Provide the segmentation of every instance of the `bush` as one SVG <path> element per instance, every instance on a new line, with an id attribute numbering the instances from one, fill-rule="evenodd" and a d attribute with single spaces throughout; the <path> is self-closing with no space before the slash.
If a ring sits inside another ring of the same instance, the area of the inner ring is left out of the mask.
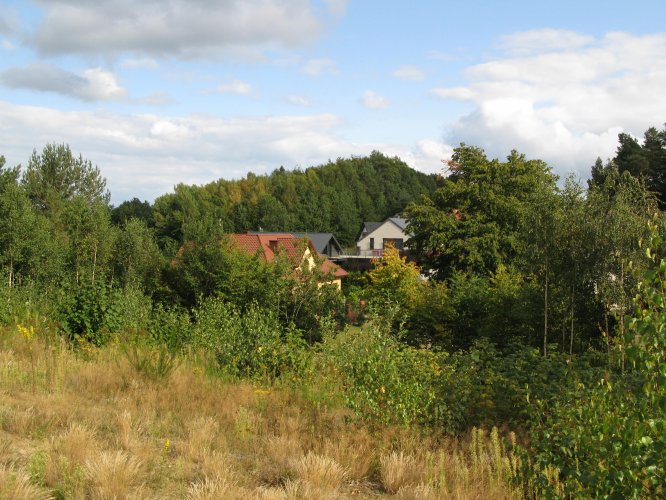
<path id="1" fill-rule="evenodd" d="M 666 245 L 653 233 L 651 248 L 647 250 L 648 257 L 653 260 L 654 268 L 648 271 L 639 286 L 639 293 L 634 301 L 634 315 L 626 321 L 626 334 L 623 341 L 628 371 L 616 374 L 607 373 L 594 384 L 577 384 L 566 397 L 550 407 L 537 408 L 531 450 L 535 467 L 530 471 L 534 483 L 541 493 L 549 495 L 553 493 L 553 484 L 546 476 L 534 471 L 545 470 L 548 465 L 557 468 L 566 497 L 663 498 L 666 494 L 666 354 L 666 306 L 665 302 L 666 260 L 659 254 L 666 249 Z"/>
<path id="2" fill-rule="evenodd" d="M 84 282 L 69 289 L 66 287 L 60 291 L 61 295 L 59 305 L 60 319 L 66 334 L 70 340 L 83 340 L 98 346 L 106 344 L 110 340 L 112 332 L 117 332 L 122 322 L 123 312 L 120 307 L 118 296 L 119 292 L 107 283 L 100 280 L 96 282 Z"/>
<path id="3" fill-rule="evenodd" d="M 449 396 L 453 381 L 451 366 L 446 363 L 447 355 L 426 349 L 407 346 L 391 334 L 392 318 L 374 317 L 365 328 L 347 329 L 341 333 L 328 335 L 322 348 L 322 363 L 331 373 L 331 377 L 339 377 L 342 381 L 344 396 L 347 406 L 365 418 L 382 423 L 390 423 L 408 426 L 414 424 L 435 425 L 446 431 L 452 432 L 462 425 L 463 415 Z"/>
<path id="4" fill-rule="evenodd" d="M 275 314 L 253 303 L 242 313 L 234 306 L 218 298 L 207 298 L 195 312 L 195 325 L 193 335 L 193 345 L 211 352 L 215 356 L 221 369 L 232 376 L 258 378 L 272 380 L 287 372 L 297 376 L 302 375 L 309 362 L 307 347 L 300 331 L 291 326 L 286 328 L 282 327 Z"/>

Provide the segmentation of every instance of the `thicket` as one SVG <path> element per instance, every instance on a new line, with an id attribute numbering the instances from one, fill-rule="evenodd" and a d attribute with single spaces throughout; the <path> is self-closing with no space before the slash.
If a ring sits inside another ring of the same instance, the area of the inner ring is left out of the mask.
<path id="1" fill-rule="evenodd" d="M 65 339 L 75 352 L 118 343 L 127 362 L 152 381 L 166 380 L 185 356 L 198 356 L 212 376 L 294 387 L 316 405 L 345 404 L 358 418 L 372 423 L 422 428 L 435 433 L 458 434 L 476 426 L 505 425 L 520 431 L 526 454 L 523 480 L 539 495 L 660 497 L 664 492 L 664 381 L 663 308 L 666 261 L 662 259 L 665 223 L 649 179 L 624 166 L 626 142 L 621 140 L 617 158 L 595 168 L 587 189 L 571 177 L 560 185 L 548 166 L 512 151 L 505 161 L 490 159 L 478 148 L 463 145 L 455 150 L 446 179 L 426 178 L 379 154 L 335 162 L 320 168 L 193 187 L 178 186 L 175 193 L 158 199 L 153 207 L 135 200 L 112 210 L 100 171 L 64 146 L 50 145 L 32 156 L 25 171 L 0 165 L 0 322 L 30 332 L 46 330 Z M 367 275 L 352 275 L 341 292 L 320 284 L 324 277 L 315 269 L 296 268 L 285 255 L 270 263 L 235 250 L 223 237 L 226 232 L 266 223 L 262 230 L 339 230 L 348 241 L 363 220 L 393 215 L 407 204 L 412 261 L 388 248 Z M 313 204 L 343 181 L 359 193 L 346 205 L 333 218 L 334 206 Z M 306 221 L 321 217 L 319 227 L 284 226 L 290 221 Z M 407 186 L 400 196 L 387 188 L 405 180 Z M 344 316 L 345 302 L 360 315 Z M 366 210 L 376 196 L 375 212 Z"/>

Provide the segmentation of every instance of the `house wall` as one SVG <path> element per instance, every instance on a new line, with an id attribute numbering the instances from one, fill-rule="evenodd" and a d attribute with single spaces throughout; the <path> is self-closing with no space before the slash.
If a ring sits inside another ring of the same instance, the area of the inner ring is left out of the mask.
<path id="1" fill-rule="evenodd" d="M 357 243 L 357 247 L 361 253 L 361 254 L 371 252 L 370 243 L 370 239 L 374 237 L 374 250 L 383 250 L 383 239 L 395 239 L 402 238 L 404 243 L 409 237 L 395 224 L 389 220 L 387 220 L 379 227 L 361 239 Z"/>

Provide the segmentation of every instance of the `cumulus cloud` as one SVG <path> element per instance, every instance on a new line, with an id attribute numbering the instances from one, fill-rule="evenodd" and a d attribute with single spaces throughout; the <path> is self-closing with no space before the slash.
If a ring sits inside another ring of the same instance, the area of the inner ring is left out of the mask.
<path id="1" fill-rule="evenodd" d="M 16 48 L 14 44 L 8 40 L 6 39 L 2 39 L 0 42 L 0 47 L 1 45 L 3 49 L 8 50 L 13 50 Z"/>
<path id="2" fill-rule="evenodd" d="M 363 94 L 360 100 L 361 104 L 365 107 L 369 109 L 384 109 L 388 107 L 389 103 L 387 99 L 379 95 L 375 92 L 371 90 L 366 90 Z"/>
<path id="3" fill-rule="evenodd" d="M 573 171 L 585 176 L 597 156 L 612 157 L 617 144 L 617 134 L 623 130 L 638 135 L 651 125 L 659 126 L 664 120 L 666 109 L 666 34 L 639 36 L 622 33 L 609 33 L 599 39 L 580 34 L 555 30 L 538 30 L 505 37 L 504 42 L 508 52 L 504 56 L 467 68 L 466 75 L 469 82 L 466 86 L 432 90 L 433 94 L 443 98 L 470 101 L 476 105 L 474 111 L 451 125 L 448 139 L 454 144 L 462 141 L 484 147 L 491 155 L 504 155 L 511 149 L 515 148 L 531 156 L 543 158 L 562 174 Z"/>
<path id="4" fill-rule="evenodd" d="M 231 81 L 220 85 L 215 88 L 215 91 L 219 93 L 229 93 L 241 95 L 248 95 L 252 93 L 252 88 L 249 84 L 236 79 Z"/>
<path id="5" fill-rule="evenodd" d="M 330 13 L 336 16 L 343 16 L 346 12 L 348 0 L 324 0 L 325 3 Z"/>
<path id="6" fill-rule="evenodd" d="M 323 59 L 313 59 L 306 62 L 302 69 L 302 72 L 308 75 L 313 76 L 320 76 L 324 74 L 337 74 L 337 70 L 335 62 L 329 59 L 321 58 Z"/>
<path id="7" fill-rule="evenodd" d="M 506 51 L 518 55 L 523 55 L 541 52 L 548 50 L 571 50 L 581 48 L 594 42 L 594 37 L 567 30 L 555 29 L 536 29 L 503 36 L 501 45 Z"/>
<path id="8" fill-rule="evenodd" d="M 265 48 L 298 46 L 311 42 L 320 33 L 324 19 L 318 17 L 310 0 L 223 0 L 212 2 L 207 0 L 98 0 L 94 2 L 77 0 L 36 0 L 45 10 L 40 23 L 27 41 L 41 53 L 47 55 L 70 54 L 86 54 L 112 56 L 127 52 L 157 57 L 193 58 L 232 55 L 244 57 L 259 57 Z"/>
<path id="9" fill-rule="evenodd" d="M 156 69 L 160 66 L 158 62 L 151 58 L 129 58 L 131 59 L 126 59 L 121 62 L 121 67 L 128 69 Z"/>
<path id="10" fill-rule="evenodd" d="M 425 75 L 424 71 L 420 68 L 415 66 L 402 66 L 393 72 L 393 76 L 398 79 L 402 80 L 411 81 L 420 81 L 425 79 Z"/>
<path id="11" fill-rule="evenodd" d="M 13 88 L 18 88 L 57 93 L 86 101 L 122 100 L 127 97 L 127 91 L 119 86 L 113 73 L 100 68 L 87 69 L 80 75 L 70 72 L 49 64 L 36 63 L 21 67 L 16 67 L 8 69 L 0 73 L 0 84 Z"/>
<path id="12" fill-rule="evenodd" d="M 240 178 L 250 170 L 256 173 L 268 173 L 279 166 L 318 165 L 341 156 L 366 155 L 375 150 L 398 156 L 414 167 L 426 171 L 437 171 L 441 166 L 440 160 L 447 152 L 446 147 L 433 140 L 426 140 L 412 146 L 384 144 L 358 144 L 347 141 L 337 134 L 342 122 L 335 114 L 273 116 L 228 119 L 207 115 L 192 115 L 184 117 L 169 117 L 152 114 L 130 115 L 98 110 L 81 112 L 56 110 L 43 107 L 15 105 L 0 101 L 0 144 L 6 145 L 3 151 L 9 165 L 25 162 L 34 148 L 39 149 L 49 142 L 64 142 L 99 166 L 108 183 L 115 203 L 136 196 L 147 200 L 171 191 L 177 183 L 200 184 L 223 178 Z"/>

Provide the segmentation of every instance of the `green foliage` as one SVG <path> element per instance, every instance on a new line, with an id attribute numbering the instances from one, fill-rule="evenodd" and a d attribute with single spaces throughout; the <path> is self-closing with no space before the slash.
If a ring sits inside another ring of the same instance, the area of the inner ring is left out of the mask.
<path id="1" fill-rule="evenodd" d="M 575 386 L 567 398 L 542 409 L 536 420 L 532 452 L 537 469 L 550 465 L 558 468 L 565 495 L 581 497 L 643 498 L 663 497 L 665 492 L 666 463 L 664 459 L 666 451 L 666 341 L 663 333 L 666 326 L 666 314 L 664 286 L 666 282 L 666 261 L 663 256 L 665 245 L 653 226 L 651 241 L 645 253 L 654 266 L 646 272 L 634 301 L 634 314 L 626 322 L 626 333 L 623 340 L 627 371 L 613 374 L 609 372 L 595 384 L 580 384 Z M 538 474 L 535 482 L 546 494 L 551 484 Z"/>
<path id="2" fill-rule="evenodd" d="M 219 180 L 202 187 L 178 185 L 173 194 L 162 196 L 155 201 L 153 213 L 160 246 L 175 251 L 181 243 L 195 239 L 195 227 L 202 224 L 221 227 L 224 233 L 244 232 L 248 230 L 308 232 L 332 232 L 344 246 L 353 244 L 359 227 L 364 220 L 382 220 L 403 210 L 406 205 L 422 194 L 429 194 L 435 189 L 434 178 L 413 170 L 397 158 L 389 158 L 375 151 L 368 157 L 341 159 L 322 166 L 288 172 L 283 167 L 266 176 L 260 176 L 250 173 L 243 179 L 235 181 Z"/>
<path id="3" fill-rule="evenodd" d="M 645 132 L 642 144 L 628 133 L 620 133 L 618 137 L 619 144 L 614 158 L 611 165 L 618 169 L 620 173 L 627 172 L 637 178 L 643 179 L 649 190 L 657 194 L 662 209 L 666 202 L 666 177 L 664 173 L 666 169 L 666 127 L 661 131 L 652 126 Z"/>
<path id="4" fill-rule="evenodd" d="M 100 202 L 107 204 L 110 196 L 106 188 L 106 180 L 102 177 L 98 168 L 80 155 L 77 159 L 72 153 L 68 145 L 64 144 L 57 145 L 53 143 L 45 146 L 39 155 L 35 149 L 23 175 L 22 180 L 35 206 L 53 216 L 59 213 L 65 203 L 78 196 L 85 198 L 89 203 Z"/>
<path id="5" fill-rule="evenodd" d="M 366 290 L 367 296 L 373 303 L 382 304 L 395 304 L 403 311 L 410 307 L 421 293 L 420 269 L 414 262 L 407 262 L 406 257 L 401 257 L 399 250 L 389 245 L 384 251 L 381 258 L 373 263 L 373 268 L 368 275 L 369 285 Z"/>
<path id="6" fill-rule="evenodd" d="M 161 272 L 165 265 L 164 259 L 156 243 L 154 233 L 142 220 L 131 218 L 124 223 L 123 228 L 118 232 L 113 245 L 112 254 L 110 258 L 110 264 L 114 278 L 118 280 L 122 286 L 139 286 L 144 290 L 148 292 L 154 291 L 160 288 Z"/>
<path id="7" fill-rule="evenodd" d="M 111 220 L 114 225 L 123 226 L 132 219 L 137 219 L 144 222 L 147 227 L 154 227 L 154 221 L 152 205 L 147 201 L 142 202 L 136 197 L 131 200 L 122 202 L 119 206 L 112 208 L 111 213 Z"/>
<path id="8" fill-rule="evenodd" d="M 455 270 L 485 274 L 495 271 L 499 264 L 509 265 L 520 249 L 521 244 L 518 231 L 529 208 L 529 202 L 534 193 L 546 189 L 554 190 L 556 178 L 541 160 L 526 160 L 524 156 L 512 151 L 505 162 L 487 159 L 482 149 L 462 145 L 455 150 L 450 165 L 450 174 L 430 197 L 423 197 L 420 202 L 410 204 L 405 213 L 409 222 L 408 229 L 414 235 L 410 240 L 410 249 L 416 251 L 423 261 L 426 268 L 432 270 L 440 278 L 451 276 Z"/>
<path id="9" fill-rule="evenodd" d="M 273 312 L 260 307 L 255 303 L 250 305 L 244 312 L 218 298 L 211 298 L 205 300 L 195 311 L 195 326 L 193 332 L 193 346 L 212 353 L 218 361 L 221 370 L 232 376 L 254 378 L 271 381 L 286 373 L 296 377 L 302 376 L 309 362 L 303 335 L 292 327 L 283 328 Z"/>
<path id="10" fill-rule="evenodd" d="M 164 344 L 141 343 L 138 338 L 121 345 L 122 352 L 130 364 L 138 373 L 147 378 L 154 381 L 166 380 L 178 365 L 179 361 L 178 353 Z"/>
<path id="11" fill-rule="evenodd" d="M 405 425 L 425 424 L 434 425 L 446 432 L 453 432 L 462 425 L 463 413 L 456 407 L 461 403 L 450 397 L 454 381 L 454 372 L 445 362 L 446 354 L 408 346 L 402 343 L 391 333 L 392 318 L 375 318 L 366 327 L 359 329 L 348 329 L 336 335 L 327 336 L 322 347 L 322 362 L 333 378 L 339 378 L 347 405 L 361 416 L 377 422 Z"/>
<path id="12" fill-rule="evenodd" d="M 119 292 L 107 283 L 100 281 L 94 283 L 86 281 L 79 284 L 62 290 L 59 312 L 61 323 L 67 336 L 70 340 L 83 340 L 98 346 L 106 344 L 111 338 L 112 334 L 118 332 L 123 322 L 123 312 L 119 298 Z"/>

